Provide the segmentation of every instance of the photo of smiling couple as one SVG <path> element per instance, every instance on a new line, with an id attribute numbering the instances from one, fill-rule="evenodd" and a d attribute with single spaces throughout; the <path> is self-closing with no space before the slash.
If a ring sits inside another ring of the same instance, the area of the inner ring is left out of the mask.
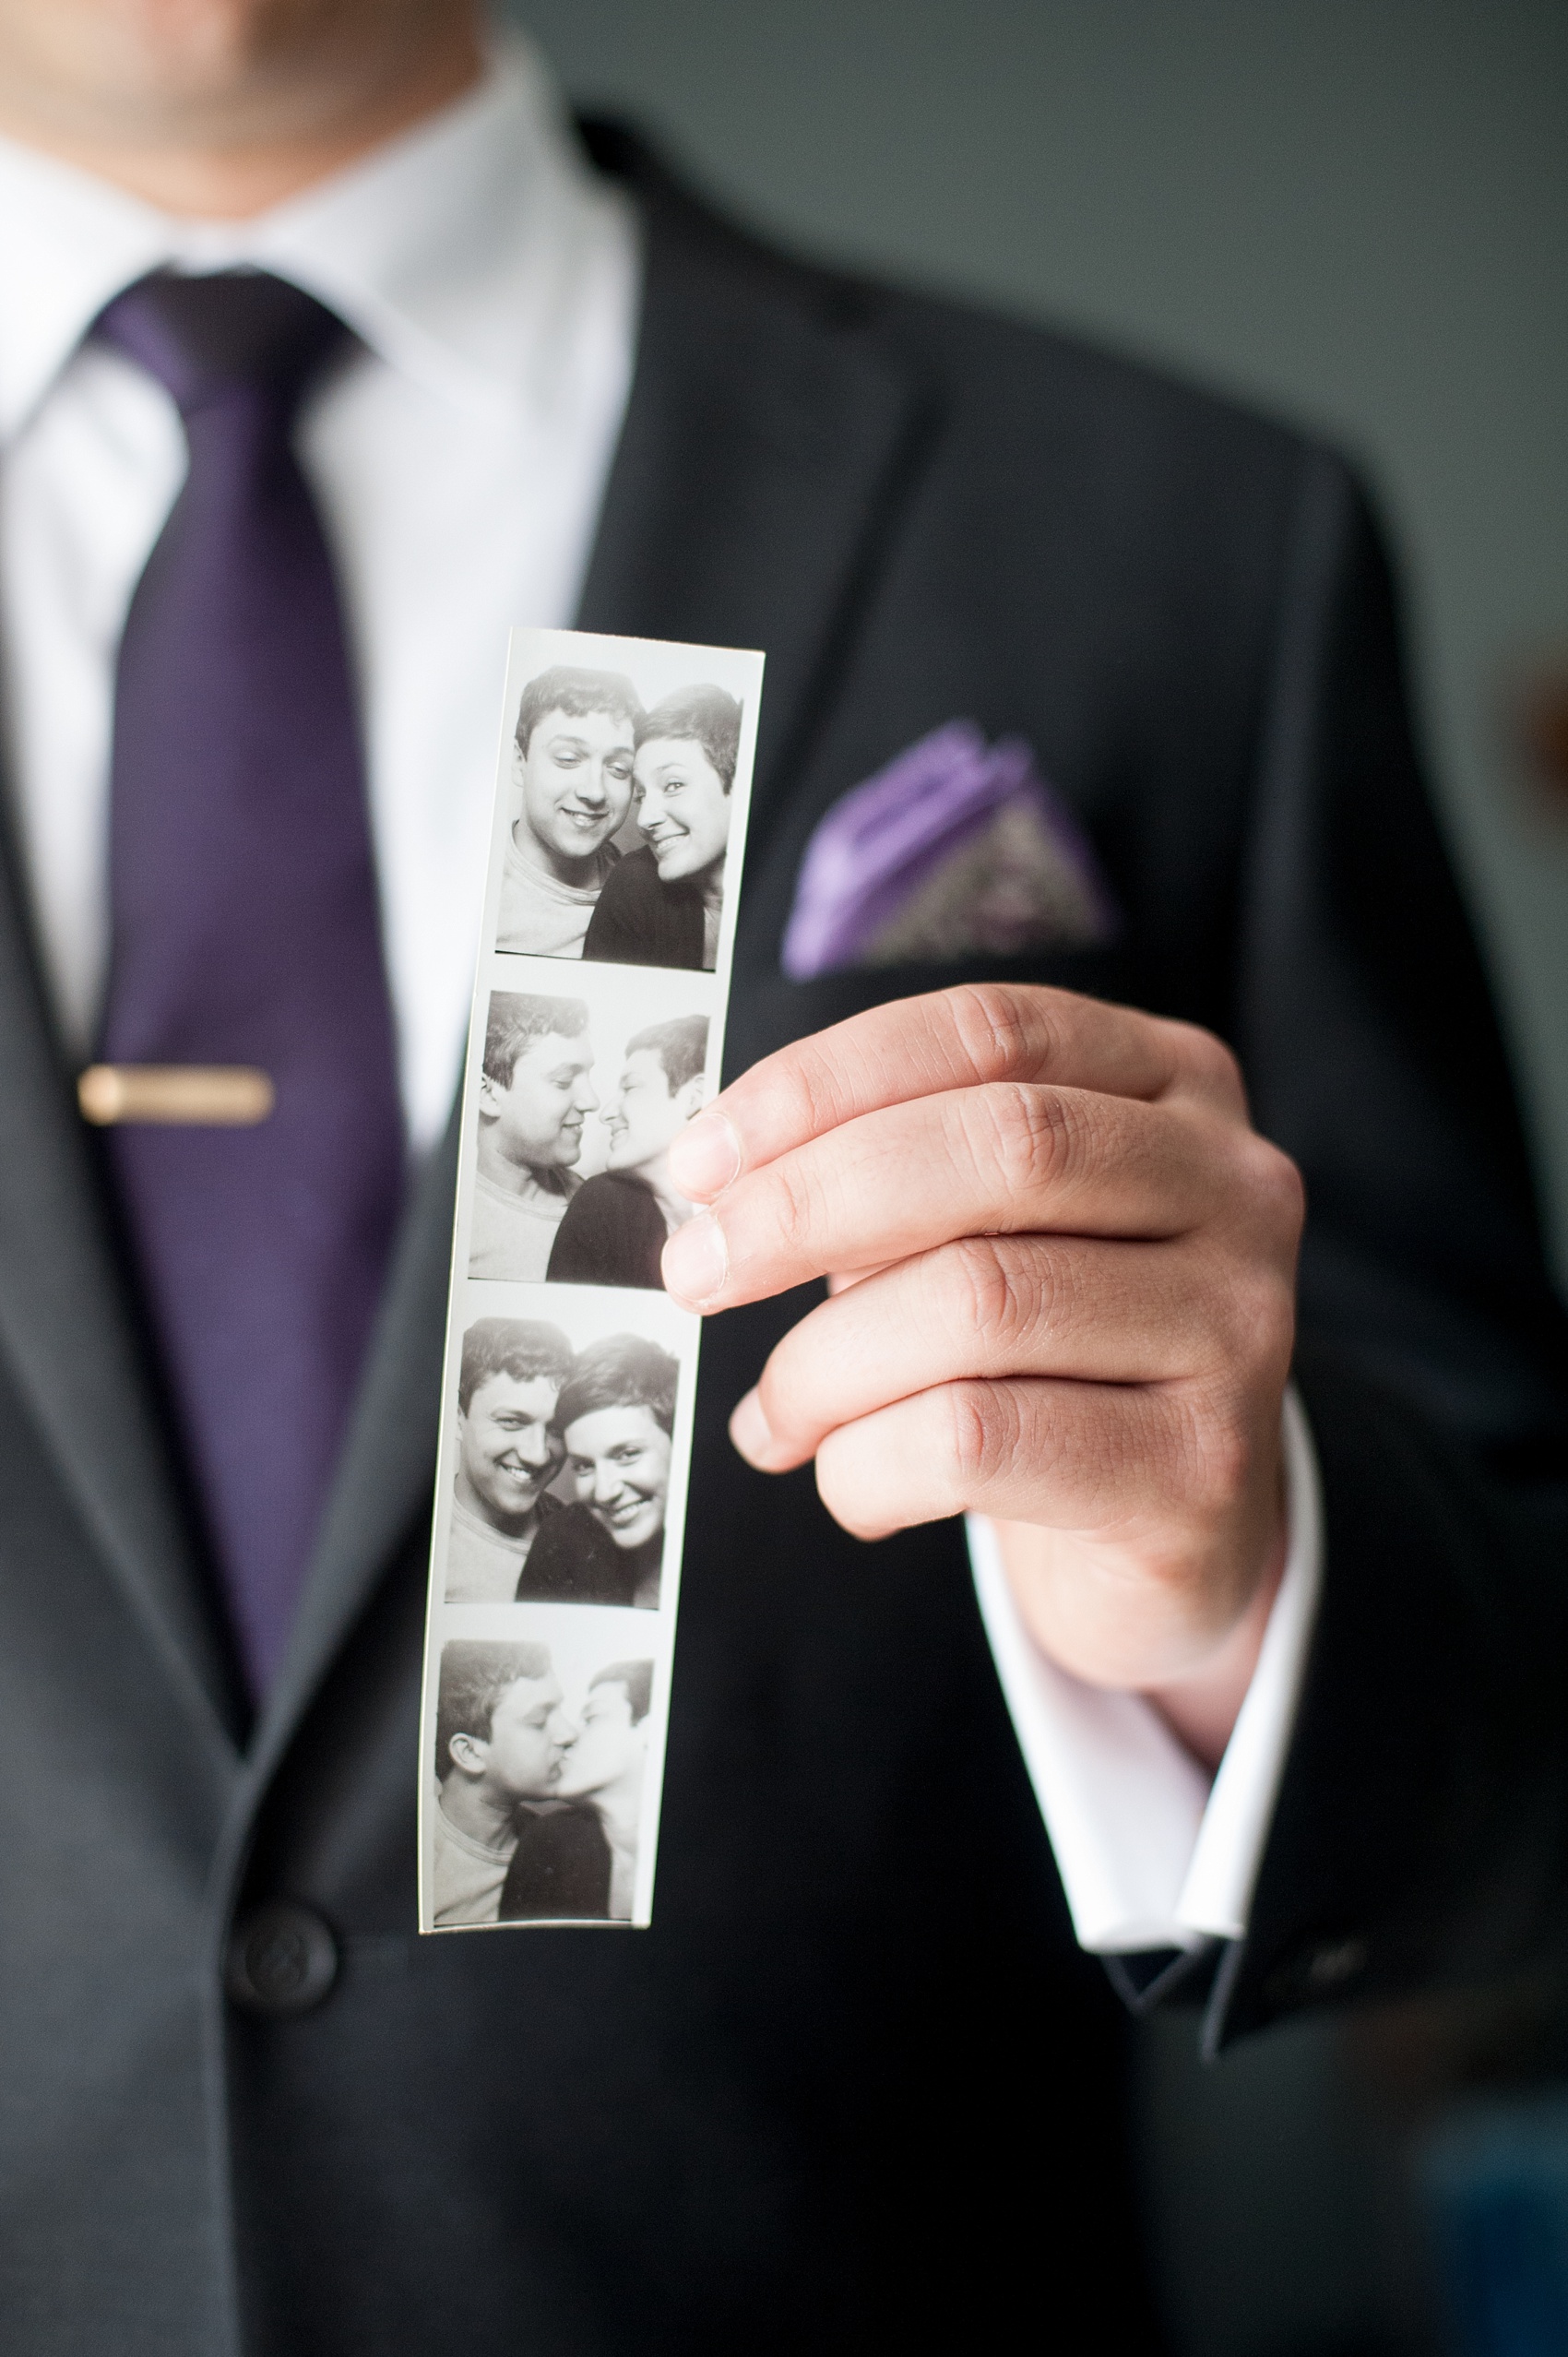
<path id="1" fill-rule="evenodd" d="M 474 1322 L 463 1336 L 456 1423 L 457 1458 L 446 1546 L 445 1597 L 448 1605 L 551 1601 L 655 1609 L 659 1606 L 678 1375 L 677 1360 L 656 1342 L 631 1333 L 610 1334 L 576 1351 L 559 1327 L 543 1321 L 488 1317 Z"/>
<path id="2" fill-rule="evenodd" d="M 503 952 L 641 966 L 713 970 L 717 962 L 742 716 L 741 702 L 716 684 L 683 686 L 646 710 L 632 680 L 621 673 L 554 665 L 528 683 L 521 697 L 513 743 L 513 772 L 520 801 L 505 851 L 496 947 Z"/>
<path id="3" fill-rule="evenodd" d="M 647 1659 L 615 1660 L 570 1679 L 570 1696 L 545 1643 L 456 1639 L 442 1649 L 436 1716 L 437 1805 L 433 1812 L 433 1918 L 437 1927 L 549 1919 L 630 1921 L 633 1911 L 654 1665 Z"/>
<path id="4" fill-rule="evenodd" d="M 690 1013 L 649 1023 L 642 986 L 629 977 L 600 976 L 591 1018 L 588 1000 L 497 991 L 491 994 L 478 1092 L 478 1135 L 469 1253 L 469 1278 L 517 1282 L 553 1281 L 647 1289 L 661 1287 L 660 1258 L 665 1242 L 694 1208 L 671 1183 L 667 1149 L 707 1101 L 707 1017 Z"/>

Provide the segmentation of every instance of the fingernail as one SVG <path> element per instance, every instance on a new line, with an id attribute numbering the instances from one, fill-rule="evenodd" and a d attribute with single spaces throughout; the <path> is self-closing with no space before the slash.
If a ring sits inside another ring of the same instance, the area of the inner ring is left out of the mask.
<path id="1" fill-rule="evenodd" d="M 665 1286 L 671 1294 L 695 1307 L 703 1306 L 722 1290 L 728 1272 L 728 1256 L 722 1228 L 710 1213 L 702 1210 L 674 1231 L 663 1248 L 662 1271 Z"/>
<path id="2" fill-rule="evenodd" d="M 710 1109 L 698 1114 L 677 1137 L 669 1149 L 668 1161 L 671 1176 L 681 1192 L 691 1200 L 710 1198 L 731 1184 L 740 1172 L 742 1157 L 738 1137 L 727 1116 Z"/>
<path id="3" fill-rule="evenodd" d="M 760 1470 L 766 1469 L 776 1446 L 771 1428 L 762 1409 L 757 1390 L 754 1388 L 737 1404 L 730 1421 L 729 1431 L 733 1446 L 747 1461 Z"/>

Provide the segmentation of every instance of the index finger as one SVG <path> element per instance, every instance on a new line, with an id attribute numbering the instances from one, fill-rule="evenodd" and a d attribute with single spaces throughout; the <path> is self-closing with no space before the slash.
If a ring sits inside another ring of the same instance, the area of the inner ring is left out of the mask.
<path id="1" fill-rule="evenodd" d="M 1182 1086 L 1245 1112 L 1235 1064 L 1219 1042 L 1194 1027 L 1045 985 L 967 984 L 876 1007 L 776 1052 L 744 1073 L 678 1137 L 668 1152 L 671 1178 L 689 1201 L 709 1202 L 736 1178 L 860 1115 L 946 1090 L 1009 1080 L 1042 1081 L 1153 1102 Z"/>

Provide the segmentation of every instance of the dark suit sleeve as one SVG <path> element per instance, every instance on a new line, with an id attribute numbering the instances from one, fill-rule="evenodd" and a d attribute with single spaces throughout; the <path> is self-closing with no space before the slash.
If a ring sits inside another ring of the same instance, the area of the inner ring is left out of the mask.
<path id="1" fill-rule="evenodd" d="M 1526 1155 L 1483 972 L 1424 792 L 1411 740 L 1389 571 L 1361 498 L 1333 461 L 1313 458 L 1304 470 L 1243 866 L 1234 1023 L 1258 1125 L 1297 1158 L 1308 1183 L 1298 1374 L 1324 1472 L 1326 1518 L 1325 1593 L 1300 1715 L 1246 1938 L 1223 1959 L 1206 2031 L 1213 2044 L 1323 1996 L 1407 1992 L 1547 1956 L 1568 1936 L 1568 1348 L 1542 1254 Z"/>

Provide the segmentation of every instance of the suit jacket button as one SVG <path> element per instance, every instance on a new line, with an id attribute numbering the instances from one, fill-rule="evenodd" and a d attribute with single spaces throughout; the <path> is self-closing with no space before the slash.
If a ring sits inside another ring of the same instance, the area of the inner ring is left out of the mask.
<path id="1" fill-rule="evenodd" d="M 316 1913 L 294 1901 L 267 1902 L 242 1918 L 231 1934 L 224 1981 L 231 2001 L 246 2011 L 271 2017 L 301 2016 L 319 2006 L 333 1986 L 339 1969 L 339 1947 L 331 1931 Z"/>

